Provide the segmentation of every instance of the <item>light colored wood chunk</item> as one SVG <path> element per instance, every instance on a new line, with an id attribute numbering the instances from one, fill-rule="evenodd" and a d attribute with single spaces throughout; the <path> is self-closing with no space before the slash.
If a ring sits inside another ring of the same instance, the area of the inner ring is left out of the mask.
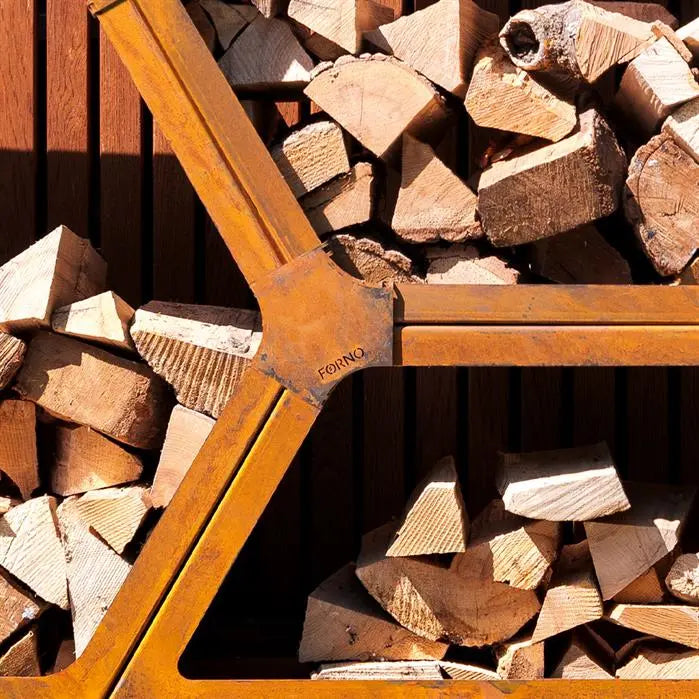
<path id="1" fill-rule="evenodd" d="M 642 248 L 658 273 L 665 276 L 680 274 L 691 261 L 699 248 L 699 191 L 691 184 L 699 175 L 699 165 L 666 134 L 660 134 L 638 149 L 630 163 L 624 199 L 625 216 L 633 226 Z"/>
<path id="2" fill-rule="evenodd" d="M 0 515 L 6 513 L 13 507 L 17 505 L 21 502 L 10 497 L 0 496 Z"/>
<path id="3" fill-rule="evenodd" d="M 699 17 L 677 29 L 676 36 L 682 40 L 689 49 L 695 58 L 699 57 Z"/>
<path id="4" fill-rule="evenodd" d="M 681 554 L 677 559 L 676 559 L 666 577 L 665 582 L 670 593 L 675 597 L 689 604 L 699 605 L 699 554 L 693 553 Z"/>
<path id="5" fill-rule="evenodd" d="M 607 600 L 612 598 L 651 567 L 675 549 L 694 498 L 694 489 L 660 484 L 624 483 L 625 489 L 631 504 L 631 510 L 598 521 L 585 522 L 584 526 L 603 598 Z"/>
<path id="6" fill-rule="evenodd" d="M 678 146 L 679 146 L 693 158 L 697 162 L 699 162 L 699 99 L 694 99 L 681 106 L 670 114 L 665 121 L 663 125 L 662 131 L 670 135 Z"/>
<path id="7" fill-rule="evenodd" d="M 16 400 L 2 400 L 0 404 L 0 470 L 9 477 L 18 488 L 23 499 L 28 499 L 39 484 L 36 430 L 36 408 L 31 402 Z"/>
<path id="8" fill-rule="evenodd" d="M 693 650 L 686 651 L 680 650 L 665 650 L 642 646 L 637 649 L 634 657 L 621 667 L 617 668 L 616 677 L 620 679 L 659 680 L 696 680 L 699 676 L 699 651 Z"/>
<path id="9" fill-rule="evenodd" d="M 506 509 L 510 512 L 526 517 L 556 521 L 584 521 L 628 510 L 630 506 L 606 443 L 589 446 L 520 454 L 502 454 L 502 463 L 497 485 Z"/>
<path id="10" fill-rule="evenodd" d="M 559 97 L 531 74 L 513 64 L 495 38 L 482 45 L 478 53 L 465 101 L 466 110 L 477 125 L 546 139 L 555 142 L 567 136 L 577 125 L 576 107 L 572 101 Z"/>
<path id="11" fill-rule="evenodd" d="M 6 573 L 0 570 L 0 642 L 4 641 L 20 628 L 38 618 L 45 605 L 31 596 L 23 589 Z"/>
<path id="12" fill-rule="evenodd" d="M 657 41 L 639 56 L 633 60 L 624 73 L 615 101 L 616 106 L 621 110 L 626 118 L 634 123 L 647 134 L 652 134 L 660 123 L 677 107 L 699 96 L 699 87 L 687 63 L 665 37 Z"/>
<path id="13" fill-rule="evenodd" d="M 499 20 L 497 15 L 482 9 L 473 0 L 441 0 L 429 7 L 398 19 L 367 34 L 367 39 L 379 49 L 394 56 L 403 61 L 438 85 L 460 97 L 464 96 L 476 53 L 480 44 L 499 29 Z"/>
<path id="14" fill-rule="evenodd" d="M 311 662 L 385 660 L 417 660 L 442 658 L 448 648 L 447 644 L 422 638 L 396 624 L 369 596 L 356 578 L 354 564 L 348 564 L 327 579 L 309 595 L 299 653 L 299 662 Z"/>
<path id="15" fill-rule="evenodd" d="M 361 47 L 363 33 L 393 20 L 393 10 L 373 0 L 289 0 L 288 16 L 351 53 L 357 53 Z"/>
<path id="16" fill-rule="evenodd" d="M 533 680 L 544 679 L 544 643 L 538 643 L 532 642 L 531 635 L 503 645 L 496 649 L 496 656 L 498 660 L 497 673 L 500 678 L 510 680 Z"/>
<path id="17" fill-rule="evenodd" d="M 408 66 L 391 57 L 376 54 L 359 58 L 343 56 L 333 64 L 322 64 L 315 69 L 311 80 L 304 93 L 349 132 L 369 150 L 379 157 L 384 156 L 405 131 L 417 137 L 427 136 L 434 132 L 446 115 L 444 104 L 433 86 Z"/>
<path id="18" fill-rule="evenodd" d="M 439 664 L 440 667 L 448 679 L 464 681 L 497 681 L 501 679 L 499 675 L 494 671 L 490 669 L 474 665 L 442 660 Z"/>
<path id="19" fill-rule="evenodd" d="M 251 0 L 252 3 L 262 15 L 268 18 L 273 17 L 283 12 L 288 4 L 288 0 Z"/>
<path id="20" fill-rule="evenodd" d="M 410 556 L 451 553 L 465 551 L 469 530 L 469 520 L 463 499 L 453 457 L 449 456 L 437 462 L 423 480 L 414 490 L 408 502 L 394 538 L 386 552 L 386 556 Z"/>
<path id="21" fill-rule="evenodd" d="M 260 91 L 279 89 L 297 89 L 308 84 L 313 66 L 313 61 L 293 34 L 288 24 L 280 19 L 268 19 L 259 15 L 234 41 L 218 63 L 225 77 L 233 88 Z"/>
<path id="22" fill-rule="evenodd" d="M 111 291 L 103 293 L 68 305 L 58 309 L 53 314 L 51 320 L 52 329 L 56 332 L 69 335 L 126 350 L 130 350 L 134 348 L 128 328 L 135 312 L 132 307 Z"/>
<path id="23" fill-rule="evenodd" d="M 258 13 L 256 9 L 247 5 L 234 5 L 218 0 L 199 0 L 201 6 L 210 19 L 216 31 L 218 41 L 224 51 L 228 49 L 234 40 L 247 25 L 254 20 Z"/>
<path id="24" fill-rule="evenodd" d="M 351 226 L 368 222 L 372 216 L 374 201 L 374 179 L 371 164 L 362 162 L 355 165 L 347 175 L 343 175 L 301 198 L 300 203 L 317 234 L 321 235 Z"/>
<path id="25" fill-rule="evenodd" d="M 621 0 L 587 0 L 591 4 L 601 8 L 610 12 L 618 13 L 636 20 L 648 23 L 661 22 L 668 26 L 677 30 L 678 24 L 677 18 L 668 11 L 662 4 L 650 2 L 641 2 Z"/>
<path id="26" fill-rule="evenodd" d="M 28 501 L 13 508 L 3 516 L 0 529 L 0 566 L 30 588 L 41 598 L 64 609 L 68 609 L 69 605 L 66 586 L 66 563 L 58 533 L 55 515 L 56 511 L 56 500 L 49 496 L 41 496 Z"/>
<path id="27" fill-rule="evenodd" d="M 259 312 L 213 306 L 202 306 L 152 301 L 137 310 L 131 329 L 131 335 L 139 353 L 158 375 L 162 376 L 174 389 L 179 402 L 190 409 L 217 417 L 239 386 L 244 372 L 259 347 L 262 335 Z"/>
<path id="28" fill-rule="evenodd" d="M 149 495 L 145 486 L 130 486 L 122 488 L 107 488 L 86 493 L 75 500 L 73 507 L 74 512 L 120 555 L 133 538 L 143 521 L 151 506 Z"/>
<path id="29" fill-rule="evenodd" d="M 589 108 L 579 116 L 579 129 L 559 142 L 542 146 L 532 145 L 519 154 L 495 163 L 483 171 L 479 180 L 478 210 L 483 228 L 489 240 L 496 246 L 518 245 L 564 232 L 614 212 L 618 206 L 625 173 L 626 159 L 610 127 L 598 112 Z M 566 183 L 576 183 L 573 188 Z M 561 206 L 561 201 L 566 201 L 566 206 Z"/>
<path id="30" fill-rule="evenodd" d="M 51 314 L 55 308 L 86 298 L 104 290 L 106 283 L 106 264 L 91 246 L 88 240 L 78 236 L 64 226 L 60 226 L 49 234 L 32 245 L 0 268 L 0 331 L 8 332 L 38 327 L 49 327 Z"/>
<path id="31" fill-rule="evenodd" d="M 477 196 L 437 156 L 430 146 L 417 140 L 408 134 L 404 134 L 402 154 L 402 181 L 392 219 L 392 227 L 396 235 L 407 242 L 416 243 L 434 242 L 442 239 L 454 242 L 481 237 L 482 229 L 476 218 Z"/>
<path id="32" fill-rule="evenodd" d="M 613 597 L 614 602 L 634 604 L 657 604 L 663 602 L 665 597 L 665 590 L 663 586 L 662 581 L 655 567 L 651 567 L 646 572 L 641 575 Z"/>
<path id="33" fill-rule="evenodd" d="M 215 423 L 212 418 L 177 404 L 171 414 L 163 447 L 150 494 L 153 507 L 159 508 L 166 507 L 170 502 L 173 496 L 210 433 Z"/>
<path id="34" fill-rule="evenodd" d="M 127 360 L 106 351 L 69 337 L 40 331 L 30 342 L 25 361 L 17 378 L 16 389 L 21 396 L 36 403 L 49 413 L 57 418 L 90 426 L 121 442 L 144 449 L 158 448 L 162 443 L 169 408 L 172 403 L 167 386 L 151 369 L 141 363 Z"/>
<path id="35" fill-rule="evenodd" d="M 6 388 L 13 379 L 22 364 L 26 351 L 26 344 L 21 340 L 10 335 L 0 332 L 0 390 Z"/>
<path id="36" fill-rule="evenodd" d="M 607 615 L 608 619 L 621 626 L 681 644 L 699 650 L 699 609 L 692 606 L 670 605 L 643 605 L 615 604 Z"/>
<path id="37" fill-rule="evenodd" d="M 313 190 L 337 176 L 348 172 L 350 168 L 346 147 L 341 129 L 333 121 L 318 121 L 310 124 L 292 133 L 283 142 L 272 148 L 271 153 L 272 157 L 295 196 L 299 197 Z"/>
<path id="38" fill-rule="evenodd" d="M 387 662 L 375 661 L 373 662 L 362 662 L 338 663 L 321 665 L 318 671 L 311 675 L 311 680 L 372 680 L 393 681 L 406 680 L 437 681 L 444 679 L 438 661 L 401 661 Z"/>
<path id="39" fill-rule="evenodd" d="M 103 617 L 130 571 L 131 565 L 124 560 L 91 531 L 75 510 L 76 497 L 71 497 L 63 502 L 58 509 L 58 519 L 65 551 L 67 579 L 71 603 L 71 611 L 76 657 L 80 657 Z"/>
<path id="40" fill-rule="evenodd" d="M 436 246 L 427 248 L 425 252 L 428 262 L 426 280 L 428 284 L 479 284 L 494 285 L 515 284 L 519 283 L 520 275 L 518 270 L 509 266 L 508 261 L 496 255 L 487 255 L 483 256 L 475 246 L 469 245 L 454 244 L 445 248 Z"/>
<path id="41" fill-rule="evenodd" d="M 575 631 L 566 650 L 559 663 L 551 674 L 550 678 L 573 680 L 605 680 L 614 679 L 611 673 L 612 665 L 612 658 L 604 644 L 600 642 L 599 637 L 586 628 L 580 628 Z"/>
<path id="42" fill-rule="evenodd" d="M 0 676 L 5 677 L 13 676 L 20 677 L 24 677 L 37 676 L 41 675 L 38 652 L 37 637 L 34 630 L 30 630 L 17 641 L 0 657 Z"/>

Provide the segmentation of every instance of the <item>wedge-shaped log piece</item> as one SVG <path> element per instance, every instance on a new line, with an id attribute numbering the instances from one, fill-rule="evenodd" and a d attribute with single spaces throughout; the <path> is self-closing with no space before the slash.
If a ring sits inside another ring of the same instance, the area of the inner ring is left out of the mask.
<path id="1" fill-rule="evenodd" d="M 190 409 L 217 417 L 238 387 L 244 371 L 261 343 L 261 324 L 259 312 L 213 306 L 202 306 L 152 301 L 136 311 L 130 333 L 139 353 L 157 373 L 173 386 L 179 402 Z"/>
<path id="2" fill-rule="evenodd" d="M 229 83 L 234 89 L 260 91 L 280 89 L 297 89 L 308 84 L 313 66 L 313 61 L 293 34 L 288 24 L 280 19 L 267 19 L 259 15 L 234 41 L 218 63 L 221 70 Z"/>
<path id="3" fill-rule="evenodd" d="M 69 605 L 66 586 L 66 563 L 57 528 L 55 498 L 48 496 L 41 496 L 21 504 L 13 508 L 3 516 L 0 529 L 0 566 L 18 579 L 43 599 L 64 609 L 68 609 Z"/>
<path id="4" fill-rule="evenodd" d="M 327 579 L 309 595 L 299 653 L 299 662 L 340 661 L 441 659 L 447 651 L 447 644 L 422 638 L 396 624 L 369 596 L 356 578 L 354 564 L 348 564 Z"/>
<path id="5" fill-rule="evenodd" d="M 585 529 L 603 598 L 608 601 L 656 563 L 673 551 L 677 545 L 694 496 L 694 488 L 669 486 L 660 484 L 624 483 L 631 506 L 631 510 L 597 521 L 584 523 Z"/>
<path id="6" fill-rule="evenodd" d="M 591 82 L 595 81 L 611 67 L 632 60 L 657 39 L 650 25 L 595 6 L 580 0 L 571 0 L 557 5 L 546 5 L 533 9 L 523 10 L 512 17 L 500 32 L 500 42 L 514 63 L 525 70 L 556 73 Z"/>
<path id="7" fill-rule="evenodd" d="M 363 33 L 371 31 L 377 27 L 393 20 L 393 9 L 373 0 L 323 0 L 319 2 L 315 0 L 289 0 L 288 16 L 351 53 L 357 53 L 361 47 Z"/>
<path id="8" fill-rule="evenodd" d="M 224 51 L 228 49 L 234 40 L 247 25 L 255 19 L 258 13 L 255 8 L 247 5 L 233 5 L 220 0 L 199 0 L 200 5 L 209 17 L 216 31 L 218 41 Z"/>
<path id="9" fill-rule="evenodd" d="M 599 636 L 586 627 L 583 627 L 575 630 L 561 660 L 549 677 L 572 680 L 603 680 L 613 679 L 612 669 L 613 663 L 613 655 L 610 649 Z"/>
<path id="10" fill-rule="evenodd" d="M 699 165 L 666 134 L 661 134 L 650 139 L 648 143 L 638 149 L 631 160 L 624 200 L 626 217 L 634 227 L 636 235 L 645 253 L 658 273 L 665 276 L 680 274 L 691 261 L 699 248 L 699 191 L 691 184 L 699 175 Z"/>
<path id="11" fill-rule="evenodd" d="M 689 49 L 695 58 L 699 57 L 699 17 L 698 17 L 677 30 L 676 36 L 682 40 Z"/>
<path id="12" fill-rule="evenodd" d="M 377 54 L 358 58 L 348 56 L 342 57 L 333 64 L 322 64 L 314 71 L 312 80 L 305 90 L 305 94 L 349 132 L 369 150 L 378 156 L 383 156 L 405 131 L 415 136 L 428 135 L 434 131 L 446 114 L 442 100 L 431 84 L 405 64 L 391 57 Z"/>
<path id="13" fill-rule="evenodd" d="M 556 521 L 580 521 L 589 520 L 627 510 L 630 506 L 606 443 L 590 446 L 548 451 L 519 454 L 503 454 L 498 486 L 506 509 L 510 512 L 526 517 Z"/>
<path id="14" fill-rule="evenodd" d="M 442 660 L 439 664 L 441 669 L 448 679 L 467 681 L 497 681 L 501 679 L 497 673 L 490 669 L 474 665 Z"/>
<path id="15" fill-rule="evenodd" d="M 286 8 L 288 4 L 288 0 L 251 0 L 253 4 L 258 10 L 263 15 L 268 18 L 273 17 L 283 12 Z"/>
<path id="16" fill-rule="evenodd" d="M 347 173 L 350 169 L 347 151 L 342 132 L 338 125 L 330 121 L 319 121 L 308 125 L 292 133 L 283 142 L 272 148 L 271 155 L 295 196 L 299 197 L 327 182 L 340 174 Z"/>
<path id="17" fill-rule="evenodd" d="M 433 242 L 442 239 L 454 242 L 481 237 L 482 229 L 476 218 L 477 197 L 466 184 L 441 161 L 430 146 L 415 139 L 406 133 L 403 137 L 402 162 L 402 180 L 392 220 L 392 228 L 398 237 L 408 242 L 417 243 Z"/>
<path id="18" fill-rule="evenodd" d="M 690 284 L 691 285 L 695 285 L 699 284 L 699 258 L 695 258 L 694 261 L 687 266 L 678 279 L 679 284 L 684 285 Z"/>
<path id="19" fill-rule="evenodd" d="M 151 499 L 153 507 L 161 508 L 168 505 L 215 424 L 215 420 L 207 416 L 176 404 L 171 414 L 167 429 L 165 440 L 151 490 Z"/>
<path id="20" fill-rule="evenodd" d="M 37 638 L 36 634 L 34 630 L 30 630 L 18 640 L 10 646 L 0 658 L 0 676 L 4 677 L 11 676 L 21 676 L 25 677 L 42 675 L 39 660 Z"/>
<path id="21" fill-rule="evenodd" d="M 699 650 L 699 609 L 693 606 L 667 605 L 639 605 L 617 604 L 608 612 L 607 619 L 627 628 L 681 644 Z"/>
<path id="22" fill-rule="evenodd" d="M 592 108 L 580 114 L 578 131 L 558 142 L 543 146 L 531 146 L 520 154 L 493 164 L 484 171 L 479 180 L 478 209 L 484 231 L 491 242 L 497 246 L 518 245 L 564 232 L 612 213 L 617 209 L 625 171 L 626 159 L 612 131 L 600 114 Z M 565 182 L 576 182 L 575 187 L 568 187 Z M 560 206 L 564 199 L 567 206 Z"/>
<path id="23" fill-rule="evenodd" d="M 19 629 L 37 619 L 45 606 L 42 602 L 33 598 L 28 591 L 20 586 L 6 573 L 0 570 L 0 641 L 3 642 Z"/>
<path id="24" fill-rule="evenodd" d="M 695 680 L 699 675 L 699 651 L 693 650 L 667 650 L 646 646 L 640 646 L 635 652 L 634 657 L 616 670 L 616 677 L 620 679 L 659 680 Z"/>
<path id="25" fill-rule="evenodd" d="M 76 497 L 71 497 L 63 502 L 58 509 L 58 519 L 65 552 L 67 580 L 71 603 L 71 610 L 76 658 L 81 655 L 113 600 L 129 573 L 131 566 L 98 537 L 90 531 L 88 523 L 84 522 L 75 508 Z"/>
<path id="26" fill-rule="evenodd" d="M 630 63 L 624 74 L 614 102 L 625 118 L 634 123 L 648 135 L 652 134 L 660 123 L 678 106 L 699 96 L 699 87 L 687 63 L 664 36 Z"/>
<path id="27" fill-rule="evenodd" d="M 52 329 L 56 332 L 73 336 L 125 350 L 130 350 L 134 348 L 128 328 L 135 312 L 133 308 L 111 290 L 103 293 L 68 305 L 56 310 L 52 316 L 51 323 Z"/>
<path id="28" fill-rule="evenodd" d="M 621 0 L 593 0 L 589 3 L 608 11 L 620 14 L 642 22 L 651 23 L 657 22 L 662 23 L 676 30 L 679 25 L 677 18 L 666 9 L 662 4 L 650 2 L 640 2 Z"/>
<path id="29" fill-rule="evenodd" d="M 431 6 L 388 24 L 384 24 L 374 31 L 367 34 L 367 39 L 381 50 L 392 54 L 446 90 L 460 97 L 464 96 L 476 53 L 481 42 L 499 29 L 499 20 L 497 15 L 482 9 L 473 0 L 440 0 Z"/>
<path id="30" fill-rule="evenodd" d="M 317 234 L 321 235 L 347 227 L 368 222 L 371 219 L 374 205 L 374 180 L 371 163 L 360 162 L 347 174 L 339 177 L 301 198 L 300 203 Z"/>
<path id="31" fill-rule="evenodd" d="M 35 402 L 49 413 L 61 419 L 90 426 L 121 442 L 140 448 L 151 449 L 161 446 L 171 399 L 167 385 L 147 367 L 140 363 L 127 360 L 95 347 L 68 337 L 40 331 L 30 343 L 26 358 L 18 376 L 16 389 L 24 398 Z"/>
<path id="32" fill-rule="evenodd" d="M 510 680 L 531 680 L 544 679 L 544 643 L 538 642 L 533 642 L 530 635 L 505 644 L 496 649 L 496 656 L 498 660 L 497 673 L 500 678 Z"/>
<path id="33" fill-rule="evenodd" d="M 0 332 L 0 390 L 6 388 L 10 383 L 19 369 L 26 353 L 26 344 L 21 340 L 10 335 Z"/>
<path id="34" fill-rule="evenodd" d="M 425 478 L 414 490 L 406 507 L 394 539 L 386 552 L 386 556 L 410 556 L 451 553 L 465 551 L 469 530 L 469 519 L 464 503 L 453 457 L 449 456 L 437 462 Z"/>
<path id="35" fill-rule="evenodd" d="M 613 597 L 614 602 L 633 604 L 658 604 L 664 601 L 666 595 L 662 580 L 655 566 L 651 566 L 648 570 L 633 581 Z"/>
<path id="36" fill-rule="evenodd" d="M 149 510 L 151 505 L 146 486 L 130 486 L 122 488 L 107 488 L 87 493 L 74 500 L 73 511 L 107 543 L 118 553 L 123 553 L 126 546 L 130 543 Z"/>
<path id="37" fill-rule="evenodd" d="M 50 316 L 55 308 L 89 297 L 104 290 L 106 283 L 106 264 L 86 239 L 80 237 L 64 226 L 60 226 L 1 267 L 0 268 L 0 330 L 8 332 L 29 328 L 50 326 Z"/>
<path id="38" fill-rule="evenodd" d="M 665 121 L 662 129 L 663 133 L 669 134 L 675 142 L 697 162 L 699 162 L 699 99 L 694 99 L 681 106 L 670 114 Z"/>
<path id="39" fill-rule="evenodd" d="M 31 402 L 16 400 L 2 400 L 0 404 L 0 470 L 11 479 L 18 488 L 23 499 L 28 499 L 33 491 L 39 486 L 38 462 L 36 432 L 36 408 Z"/>
<path id="40" fill-rule="evenodd" d="M 51 491 L 62 496 L 78 494 L 93 490 L 135 481 L 141 476 L 143 465 L 139 457 L 131 453 L 93 429 L 83 426 L 57 424 L 55 428 L 50 477 Z"/>
<path id="41" fill-rule="evenodd" d="M 318 671 L 311 675 L 311 680 L 371 680 L 394 681 L 406 680 L 439 681 L 444 679 L 438 661 L 384 661 L 362 662 L 336 663 L 321 665 Z"/>
<path id="42" fill-rule="evenodd" d="M 671 594 L 678 599 L 690 604 L 699 605 L 699 554 L 693 553 L 689 553 L 680 555 L 673 564 L 665 579 L 667 587 Z"/>
<path id="43" fill-rule="evenodd" d="M 447 247 L 431 247 L 426 249 L 426 255 L 428 262 L 426 280 L 428 284 L 468 284 L 507 285 L 520 283 L 520 271 L 510 266 L 507 260 L 496 255 L 482 255 L 475 246 L 455 244 Z"/>
<path id="44" fill-rule="evenodd" d="M 214 25 L 209 16 L 203 9 L 199 0 L 192 0 L 184 6 L 186 11 L 205 44 L 209 52 L 213 53 L 216 47 L 216 33 Z"/>
<path id="45" fill-rule="evenodd" d="M 525 134 L 553 141 L 559 141 L 570 133 L 577 124 L 576 108 L 573 102 L 558 96 L 529 73 L 513 64 L 494 37 L 482 46 L 478 53 L 465 101 L 467 111 L 477 125 L 517 133 Z"/>
<path id="46" fill-rule="evenodd" d="M 563 632 L 599 619 L 603 616 L 603 604 L 596 580 L 587 542 L 583 542 L 563 547 L 552 581 L 546 592 L 545 598 L 532 637 L 532 642 L 539 642 Z"/>

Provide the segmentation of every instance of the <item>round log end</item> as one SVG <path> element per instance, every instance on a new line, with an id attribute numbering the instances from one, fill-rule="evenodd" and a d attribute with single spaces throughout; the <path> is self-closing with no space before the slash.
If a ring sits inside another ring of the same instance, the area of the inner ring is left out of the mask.
<path id="1" fill-rule="evenodd" d="M 538 17 L 534 12 L 522 11 L 508 21 L 499 34 L 500 44 L 510 57 L 513 63 L 524 70 L 538 70 L 546 68 L 546 54 L 544 37 L 540 36 Z"/>

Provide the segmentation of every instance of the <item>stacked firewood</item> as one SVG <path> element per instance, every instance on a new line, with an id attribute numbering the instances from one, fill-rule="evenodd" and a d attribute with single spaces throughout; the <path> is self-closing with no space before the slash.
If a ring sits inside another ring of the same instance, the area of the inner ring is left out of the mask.
<path id="1" fill-rule="evenodd" d="M 89 242 L 61 226 L 4 265 L 0 269 L 0 601 L 0 675 L 33 675 L 61 669 L 82 653 L 128 573 L 146 537 L 183 478 L 225 404 L 235 390 L 262 337 L 258 312 L 152 301 L 136 311 L 106 287 L 106 264 Z"/>
<path id="2" fill-rule="evenodd" d="M 547 677 L 573 679 L 699 679 L 699 556 L 689 534 L 695 528 L 694 488 L 621 481 L 605 443 L 546 452 L 502 454 L 496 482 L 500 495 L 471 520 L 466 510 L 452 456 L 440 460 L 412 494 L 399 521 L 392 521 L 364 535 L 358 557 L 328 578 L 309 595 L 299 653 L 300 662 L 321 663 L 314 679 L 412 679 L 529 680 Z"/>
<path id="3" fill-rule="evenodd" d="M 186 8 L 270 149 L 273 157 L 318 233 L 347 270 L 370 281 L 495 284 L 547 281 L 563 283 L 696 283 L 699 271 L 695 258 L 699 241 L 699 139 L 699 86 L 693 66 L 699 51 L 699 19 L 682 28 L 665 8 L 654 3 L 573 1 L 519 12 L 501 28 L 498 17 L 469 0 L 422 0 L 413 14 L 398 18 L 381 0 L 341 0 L 319 3 L 306 0 L 254 0 L 253 6 L 213 0 L 192 0 Z M 283 130 L 293 104 L 300 105 L 291 120 L 302 122 L 289 133 Z"/>

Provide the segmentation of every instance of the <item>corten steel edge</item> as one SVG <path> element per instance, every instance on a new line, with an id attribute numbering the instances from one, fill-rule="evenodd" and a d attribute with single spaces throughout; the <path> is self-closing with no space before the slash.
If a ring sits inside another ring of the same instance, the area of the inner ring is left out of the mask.
<path id="1" fill-rule="evenodd" d="M 558 697 L 563 692 L 576 696 L 653 697 L 665 691 L 676 697 L 696 697 L 699 685 L 691 682 L 605 682 L 546 680 L 535 682 L 312 682 L 308 680 L 190 680 L 179 674 L 178 660 L 333 388 L 351 372 L 371 366 L 394 365 L 530 366 L 699 365 L 699 287 L 447 287 L 399 285 L 393 290 L 371 287 L 341 272 L 322 249 L 321 244 L 178 0 L 93 0 L 90 7 L 123 60 L 260 303 L 263 320 L 263 343 L 251 369 L 247 370 L 240 390 L 226 407 L 83 655 L 65 671 L 49 677 L 0 679 L 0 697 L 86 696 L 165 697 L 222 696 L 365 696 L 388 695 Z"/>

